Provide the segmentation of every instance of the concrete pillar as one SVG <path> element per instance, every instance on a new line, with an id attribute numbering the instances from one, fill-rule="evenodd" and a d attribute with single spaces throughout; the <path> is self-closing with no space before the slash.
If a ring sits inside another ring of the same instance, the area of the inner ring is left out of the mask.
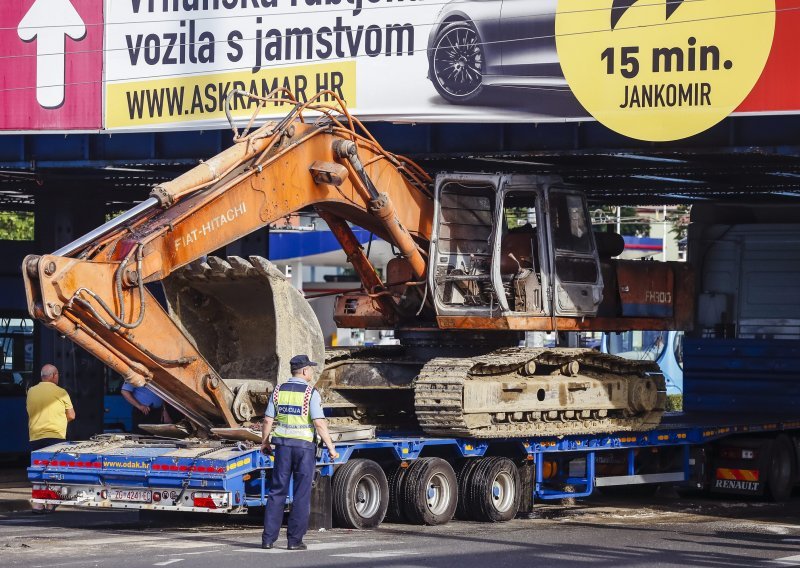
<path id="1" fill-rule="evenodd" d="M 287 265 L 285 267 L 284 272 L 290 280 L 292 286 L 302 293 L 303 291 L 303 278 L 304 266 L 301 260 Z"/>

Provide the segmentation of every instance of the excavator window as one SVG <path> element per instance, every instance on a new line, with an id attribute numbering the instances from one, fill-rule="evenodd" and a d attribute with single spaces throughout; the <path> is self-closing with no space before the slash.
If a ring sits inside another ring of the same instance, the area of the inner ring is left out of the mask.
<path id="1" fill-rule="evenodd" d="M 491 238 L 494 226 L 493 217 L 496 190 L 492 184 L 449 182 L 440 191 L 440 216 L 436 266 L 437 293 L 441 302 L 449 307 L 486 306 L 497 305 L 490 279 L 491 257 Z"/>
<path id="2" fill-rule="evenodd" d="M 537 194 L 529 192 L 509 192 L 504 199 L 503 208 L 505 224 L 501 237 L 501 274 L 517 274 L 519 270 L 528 269 L 539 271 L 537 224 L 536 214 Z"/>
<path id="3" fill-rule="evenodd" d="M 508 306 L 511 311 L 537 315 L 543 315 L 541 267 L 537 222 L 538 192 L 529 191 L 510 191 L 504 195 L 503 208 L 504 221 L 501 227 L 500 260 L 500 273 L 503 289 Z"/>
<path id="4" fill-rule="evenodd" d="M 593 250 L 590 232 L 591 228 L 582 197 L 578 194 L 562 193 L 550 193 L 550 216 L 555 250 L 583 254 L 591 254 Z"/>
<path id="5" fill-rule="evenodd" d="M 580 194 L 563 192 L 550 192 L 549 208 L 552 237 L 556 255 L 555 260 L 555 271 L 558 277 L 563 282 L 582 283 L 595 283 L 598 279 L 598 268 L 596 260 L 593 255 L 594 247 L 591 235 L 591 225 L 583 199 Z"/>

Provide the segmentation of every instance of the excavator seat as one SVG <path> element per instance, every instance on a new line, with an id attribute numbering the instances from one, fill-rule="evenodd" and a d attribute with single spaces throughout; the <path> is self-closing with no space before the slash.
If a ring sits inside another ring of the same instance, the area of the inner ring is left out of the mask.
<path id="1" fill-rule="evenodd" d="M 538 239 L 534 228 L 528 225 L 521 228 L 513 230 L 504 236 L 501 243 L 501 258 L 500 262 L 501 274 L 506 275 L 515 275 L 522 269 L 530 269 L 538 272 Z"/>

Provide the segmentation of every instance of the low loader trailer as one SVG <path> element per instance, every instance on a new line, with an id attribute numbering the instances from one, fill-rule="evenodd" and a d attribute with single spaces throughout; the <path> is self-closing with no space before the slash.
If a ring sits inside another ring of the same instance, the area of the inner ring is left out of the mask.
<path id="1" fill-rule="evenodd" d="M 538 502 L 589 496 L 598 488 L 605 492 L 638 493 L 666 484 L 719 493 L 779 500 L 789 499 L 800 470 L 800 412 L 792 411 L 793 401 L 771 412 L 749 413 L 723 411 L 729 400 L 718 400 L 719 410 L 666 413 L 660 425 L 650 431 L 521 438 L 470 439 L 381 433 L 335 444 L 340 457 L 332 462 L 326 450 L 320 450 L 312 500 L 312 527 L 374 528 L 384 521 L 437 525 L 456 518 L 497 523 L 532 511 Z M 257 443 L 198 440 L 175 440 L 106 435 L 84 442 L 65 442 L 33 453 L 29 475 L 34 503 L 85 507 L 234 514 L 243 514 L 265 507 L 270 486 L 272 458 L 262 453 Z M 787 352 L 786 341 L 690 340 L 686 346 L 687 372 L 704 375 L 698 386 L 714 380 L 714 374 L 729 376 L 749 367 L 785 369 L 800 360 L 800 351 Z M 699 392 L 686 392 L 686 401 L 704 399 L 701 386 Z"/>

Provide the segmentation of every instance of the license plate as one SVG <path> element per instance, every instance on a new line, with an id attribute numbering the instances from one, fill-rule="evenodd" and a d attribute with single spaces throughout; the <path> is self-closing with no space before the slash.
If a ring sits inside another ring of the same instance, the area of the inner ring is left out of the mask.
<path id="1" fill-rule="evenodd" d="M 152 502 L 152 491 L 148 490 L 110 490 L 110 499 L 113 501 L 138 502 Z"/>

